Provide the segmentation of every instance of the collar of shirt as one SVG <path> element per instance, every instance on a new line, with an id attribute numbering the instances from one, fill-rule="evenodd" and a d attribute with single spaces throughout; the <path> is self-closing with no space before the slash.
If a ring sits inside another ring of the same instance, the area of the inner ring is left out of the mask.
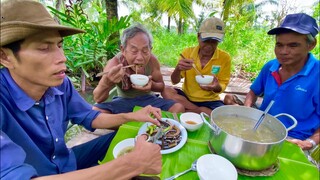
<path id="1" fill-rule="evenodd" d="M 312 69 L 315 64 L 316 59 L 315 58 L 313 55 L 314 54 L 309 53 L 308 56 L 309 57 L 306 63 L 302 69 L 302 70 L 299 71 L 295 76 L 301 75 L 306 76 L 310 73 Z M 277 71 L 279 71 L 280 65 L 277 59 L 276 58 L 277 62 L 272 65 L 269 70 L 272 72 L 270 73 Z"/>
<path id="2" fill-rule="evenodd" d="M 8 69 L 5 68 L 3 71 L 3 74 L 8 84 L 8 88 L 10 89 L 9 94 L 10 92 L 13 99 L 16 104 L 16 105 L 21 111 L 25 111 L 31 108 L 36 102 L 37 101 L 33 99 L 26 94 L 16 83 L 12 78 L 9 73 Z M 54 87 L 49 87 L 47 91 L 45 93 L 43 97 L 44 100 L 45 98 L 45 104 L 49 104 L 50 102 L 54 101 L 54 96 L 57 95 L 61 95 L 64 93 L 63 92 Z"/>
<path id="3" fill-rule="evenodd" d="M 195 60 L 199 60 L 200 62 L 199 51 L 200 47 L 199 45 L 195 47 L 192 52 L 190 56 L 192 58 Z M 218 47 L 217 47 L 212 57 L 210 58 L 213 59 L 217 59 L 219 58 L 219 54 Z"/>
<path id="4" fill-rule="evenodd" d="M 196 46 L 193 50 L 190 55 L 191 59 L 195 60 L 194 61 L 194 65 L 195 63 L 196 67 L 202 69 L 201 67 L 202 67 L 201 65 L 199 53 L 200 46 L 198 46 L 200 45 Z M 220 58 L 219 57 L 219 53 L 218 48 L 217 48 L 214 53 L 210 60 L 210 61 L 216 59 Z"/>

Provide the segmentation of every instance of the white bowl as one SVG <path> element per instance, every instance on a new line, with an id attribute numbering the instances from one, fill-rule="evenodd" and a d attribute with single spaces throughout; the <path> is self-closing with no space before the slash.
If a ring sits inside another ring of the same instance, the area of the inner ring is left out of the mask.
<path id="1" fill-rule="evenodd" d="M 117 158 L 118 157 L 126 151 L 133 148 L 135 144 L 135 142 L 134 138 L 130 138 L 126 139 L 120 142 L 115 146 L 113 150 L 113 154 L 114 158 Z"/>
<path id="2" fill-rule="evenodd" d="M 203 77 L 200 75 L 196 75 L 196 82 L 201 85 L 206 85 L 211 84 L 214 78 L 214 76 L 208 75 L 203 75 Z"/>
<path id="3" fill-rule="evenodd" d="M 190 112 L 185 112 L 187 113 L 182 113 L 180 116 L 180 121 L 181 125 L 185 127 L 188 131 L 192 132 L 198 130 L 203 125 L 203 121 L 200 115 L 196 113 Z"/>
<path id="4" fill-rule="evenodd" d="M 130 79 L 133 84 L 137 86 L 142 86 L 142 87 L 146 85 L 148 83 L 149 79 L 149 77 L 145 75 L 139 74 L 132 74 L 131 76 L 130 74 Z"/>
<path id="5" fill-rule="evenodd" d="M 238 175 L 235 167 L 230 161 L 223 157 L 215 154 L 207 154 L 200 157 L 197 162 L 197 173 L 200 179 L 201 180 L 212 180 L 213 178 L 216 180 L 237 180 Z"/>

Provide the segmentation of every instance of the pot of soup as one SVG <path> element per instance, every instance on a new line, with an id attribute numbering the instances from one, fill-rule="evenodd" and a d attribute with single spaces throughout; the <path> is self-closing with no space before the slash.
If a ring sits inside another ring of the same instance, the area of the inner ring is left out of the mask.
<path id="1" fill-rule="evenodd" d="M 287 132 L 296 126 L 297 122 L 295 118 L 288 114 L 282 113 L 272 117 L 270 114 L 266 114 L 265 118 L 256 131 L 252 130 L 254 126 L 263 113 L 264 112 L 250 107 L 226 105 L 217 108 L 212 111 L 210 117 L 204 113 L 201 113 L 201 116 L 204 121 L 211 129 L 211 136 L 209 142 L 209 144 L 216 153 L 228 159 L 237 167 L 243 169 L 256 171 L 265 169 L 273 165 L 276 161 L 282 147 L 282 145 L 287 136 Z M 276 118 L 280 116 L 287 116 L 293 121 L 293 125 L 287 128 Z M 205 116 L 209 117 L 210 122 L 209 124 L 205 118 Z"/>

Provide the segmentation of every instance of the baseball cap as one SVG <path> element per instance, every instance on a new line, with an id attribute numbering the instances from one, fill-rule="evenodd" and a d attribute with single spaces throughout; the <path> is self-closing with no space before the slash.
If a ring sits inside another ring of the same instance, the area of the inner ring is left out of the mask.
<path id="1" fill-rule="evenodd" d="M 202 23 L 199 29 L 200 36 L 202 41 L 210 40 L 211 39 L 215 40 L 222 41 L 224 36 L 224 30 L 225 26 L 222 20 L 219 19 L 215 17 L 212 17 L 205 19 Z"/>
<path id="2" fill-rule="evenodd" d="M 288 30 L 289 30 L 302 34 L 310 34 L 314 37 L 317 35 L 319 30 L 316 20 L 312 17 L 304 13 L 299 13 L 295 14 L 288 14 L 281 23 L 280 26 L 272 29 L 267 33 L 270 35 L 279 34 L 284 32 L 288 32 Z"/>
<path id="3" fill-rule="evenodd" d="M 63 37 L 79 33 L 86 32 L 83 30 L 62 25 L 55 21 L 46 9 L 41 3 L 35 1 L 29 0 L 8 0 L 1 3 L 1 19 L 0 32 L 1 46 L 4 46 L 13 42 L 24 39 L 31 35 L 47 30 L 55 30 L 59 31 L 60 35 Z"/>

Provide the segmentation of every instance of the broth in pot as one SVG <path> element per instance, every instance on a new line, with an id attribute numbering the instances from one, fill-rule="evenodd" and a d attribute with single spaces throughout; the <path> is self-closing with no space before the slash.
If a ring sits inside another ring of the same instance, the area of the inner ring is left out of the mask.
<path id="1" fill-rule="evenodd" d="M 270 127 L 263 123 L 260 125 L 256 131 L 253 130 L 254 124 L 255 126 L 256 121 L 249 119 L 245 117 L 238 116 L 234 116 L 230 115 L 231 116 L 215 116 L 214 121 L 219 128 L 232 135 L 243 139 L 249 141 L 263 143 L 267 143 L 276 142 L 280 140 L 278 135 L 276 131 L 270 128 Z"/>

